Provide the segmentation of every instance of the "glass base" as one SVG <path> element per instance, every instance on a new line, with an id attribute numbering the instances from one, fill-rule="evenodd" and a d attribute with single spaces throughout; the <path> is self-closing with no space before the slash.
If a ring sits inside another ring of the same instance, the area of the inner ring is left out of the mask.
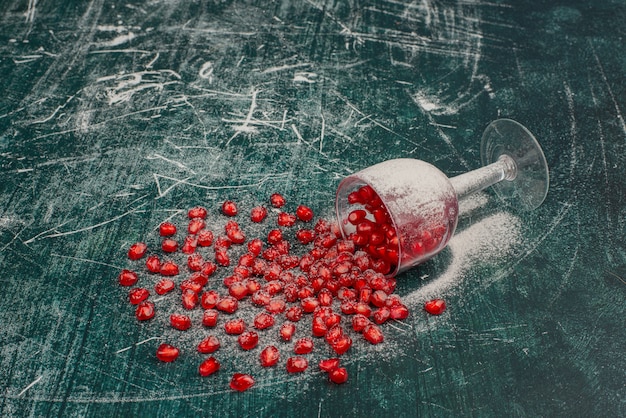
<path id="1" fill-rule="evenodd" d="M 527 210 L 533 210 L 542 204 L 546 197 L 549 186 L 549 175 L 547 163 L 541 147 L 531 132 L 519 123 L 509 119 L 499 119 L 492 122 L 486 129 L 482 137 L 481 148 L 481 160 L 483 165 L 488 165 L 498 161 L 502 155 L 507 155 L 512 158 L 516 166 L 516 173 L 514 178 L 501 181 L 492 186 L 498 196 L 512 207 Z"/>

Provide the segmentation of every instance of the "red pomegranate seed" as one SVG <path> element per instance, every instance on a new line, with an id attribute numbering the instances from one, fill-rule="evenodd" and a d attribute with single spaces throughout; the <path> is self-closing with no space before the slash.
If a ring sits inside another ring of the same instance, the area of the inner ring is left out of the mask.
<path id="1" fill-rule="evenodd" d="M 373 344 L 378 344 L 384 341 L 384 337 L 381 330 L 377 325 L 373 324 L 369 324 L 364 328 L 363 333 L 364 338 L 368 341 Z"/>
<path id="2" fill-rule="evenodd" d="M 215 261 L 220 265 L 225 267 L 230 265 L 230 258 L 229 256 L 225 250 L 220 250 L 215 252 Z"/>
<path id="3" fill-rule="evenodd" d="M 308 359 L 301 357 L 291 357 L 287 359 L 286 368 L 287 372 L 292 373 L 297 373 L 304 372 L 308 367 Z"/>
<path id="4" fill-rule="evenodd" d="M 217 311 L 213 309 L 208 309 L 204 311 L 203 315 L 202 324 L 207 327 L 215 327 L 217 324 L 218 319 L 219 315 L 218 311 Z"/>
<path id="5" fill-rule="evenodd" d="M 309 244 L 309 243 L 314 241 L 315 237 L 315 234 L 313 230 L 305 229 L 301 229 L 303 230 L 298 230 L 296 233 L 296 238 L 300 243 L 304 245 Z"/>
<path id="6" fill-rule="evenodd" d="M 203 267 L 202 271 L 201 272 L 208 277 L 209 277 L 217 270 L 217 266 L 215 263 L 211 262 L 206 262 Z"/>
<path id="7" fill-rule="evenodd" d="M 286 310 L 285 315 L 286 319 L 293 322 L 297 322 L 302 318 L 303 312 L 302 308 L 298 306 L 292 306 Z"/>
<path id="8" fill-rule="evenodd" d="M 433 315 L 438 315 L 442 314 L 445 310 L 446 308 L 446 304 L 444 300 L 442 299 L 434 299 L 429 301 L 424 304 L 424 309 L 429 313 Z"/>
<path id="9" fill-rule="evenodd" d="M 238 335 L 242 334 L 245 330 L 246 326 L 244 321 L 241 319 L 232 319 L 234 320 L 227 321 L 224 326 L 225 331 L 227 334 L 234 335 Z"/>
<path id="10" fill-rule="evenodd" d="M 265 305 L 266 310 L 271 313 L 280 313 L 284 312 L 286 308 L 286 304 L 284 299 L 280 298 L 274 298 L 269 301 L 269 303 Z"/>
<path id="11" fill-rule="evenodd" d="M 188 224 L 188 232 L 193 235 L 197 234 L 202 230 L 205 228 L 206 224 L 204 220 L 200 219 L 192 219 Z"/>
<path id="12" fill-rule="evenodd" d="M 308 313 L 312 313 L 319 305 L 319 301 L 316 298 L 312 297 L 307 297 L 301 301 L 301 306 L 304 312 Z"/>
<path id="13" fill-rule="evenodd" d="M 232 216 L 230 217 L 237 215 L 238 211 L 238 209 L 236 203 L 232 201 L 228 200 L 222 204 L 222 213 L 227 216 Z"/>
<path id="14" fill-rule="evenodd" d="M 155 286 L 155 292 L 159 295 L 163 295 L 175 289 L 175 284 L 172 280 L 163 278 Z"/>
<path id="15" fill-rule="evenodd" d="M 312 352 L 314 345 L 313 340 L 305 337 L 306 338 L 301 338 L 295 342 L 294 347 L 294 353 L 299 355 L 306 354 Z"/>
<path id="16" fill-rule="evenodd" d="M 267 215 L 267 210 L 265 207 L 261 206 L 257 206 L 251 210 L 251 215 L 250 217 L 253 222 L 258 223 L 262 222 L 266 217 Z"/>
<path id="17" fill-rule="evenodd" d="M 271 298 L 271 296 L 266 291 L 262 290 L 258 290 L 252 295 L 251 299 L 254 304 L 260 306 L 265 306 L 270 302 Z"/>
<path id="18" fill-rule="evenodd" d="M 254 321 L 254 327 L 260 330 L 262 330 L 270 327 L 274 325 L 275 321 L 273 316 L 267 313 L 263 312 L 260 313 L 255 316 Z"/>
<path id="19" fill-rule="evenodd" d="M 409 314 L 408 308 L 406 306 L 402 305 L 398 305 L 390 307 L 390 318 L 396 320 L 402 320 L 407 318 Z"/>
<path id="20" fill-rule="evenodd" d="M 365 328 L 367 326 L 371 323 L 369 319 L 363 315 L 359 314 L 356 314 L 352 319 L 352 326 L 355 332 L 362 332 Z"/>
<path id="21" fill-rule="evenodd" d="M 174 276 L 179 274 L 179 269 L 177 264 L 171 261 L 167 261 L 163 263 L 161 267 L 160 274 L 164 276 Z"/>
<path id="22" fill-rule="evenodd" d="M 280 357 L 279 350 L 274 346 L 268 346 L 260 352 L 260 362 L 263 367 L 270 367 L 276 365 L 278 362 Z"/>
<path id="23" fill-rule="evenodd" d="M 246 241 L 246 237 L 245 235 L 241 229 L 231 229 L 227 231 L 227 237 L 235 244 L 242 244 Z"/>
<path id="24" fill-rule="evenodd" d="M 213 336 L 209 336 L 202 340 L 199 344 L 197 348 L 198 352 L 204 354 L 208 354 L 212 353 L 216 351 L 220 348 L 220 342 L 217 337 Z"/>
<path id="25" fill-rule="evenodd" d="M 343 329 L 338 325 L 333 325 L 335 326 L 330 327 L 327 332 L 325 336 L 324 336 L 326 341 L 330 344 L 334 343 L 336 341 L 344 335 L 343 333 Z"/>
<path id="26" fill-rule="evenodd" d="M 146 267 L 149 272 L 154 273 L 159 273 L 161 268 L 161 262 L 158 256 L 154 255 L 152 255 L 147 258 L 146 263 Z"/>
<path id="27" fill-rule="evenodd" d="M 292 323 L 288 323 L 286 322 L 281 326 L 280 330 L 280 334 L 281 338 L 285 341 L 290 341 L 292 337 L 295 332 L 296 326 Z"/>
<path id="28" fill-rule="evenodd" d="M 137 283 L 138 279 L 138 275 L 134 272 L 129 270 L 124 269 L 119 275 L 118 277 L 118 281 L 120 285 L 125 286 L 131 286 Z"/>
<path id="29" fill-rule="evenodd" d="M 173 224 L 169 222 L 164 222 L 160 224 L 159 230 L 160 236 L 171 236 L 176 234 L 177 230 L 176 226 Z"/>
<path id="30" fill-rule="evenodd" d="M 136 305 L 137 305 L 147 299 L 150 295 L 148 290 L 144 288 L 134 288 L 136 289 L 132 289 L 129 293 L 129 300 L 131 304 Z"/>
<path id="31" fill-rule="evenodd" d="M 346 335 L 343 335 L 340 337 L 331 344 L 332 349 L 339 355 L 343 354 L 350 349 L 351 345 L 352 345 L 352 341 L 350 337 Z"/>
<path id="32" fill-rule="evenodd" d="M 213 242 L 214 238 L 214 236 L 213 232 L 209 230 L 204 229 L 200 231 L 199 231 L 197 235 L 197 245 L 201 246 L 202 247 L 206 247 L 210 246 Z"/>
<path id="33" fill-rule="evenodd" d="M 321 289 L 319 293 L 318 294 L 318 302 L 319 300 L 321 306 L 331 306 L 333 302 L 333 296 L 331 292 L 327 289 Z"/>
<path id="34" fill-rule="evenodd" d="M 200 271 L 202 270 L 204 266 L 204 262 L 203 257 L 199 254 L 193 254 L 188 257 L 187 262 L 188 268 L 192 271 Z"/>
<path id="35" fill-rule="evenodd" d="M 204 292 L 203 293 L 201 297 L 201 304 L 204 309 L 209 309 L 214 308 L 217 304 L 219 300 L 219 295 L 215 290 L 212 290 Z"/>
<path id="36" fill-rule="evenodd" d="M 207 210 L 203 207 L 197 206 L 199 207 L 195 207 L 188 210 L 188 218 L 192 219 L 195 218 L 205 219 L 207 216 Z"/>
<path id="37" fill-rule="evenodd" d="M 188 281 L 196 284 L 200 286 L 200 288 L 194 288 L 196 292 L 199 292 L 203 286 L 204 287 L 207 284 L 209 279 L 206 275 L 201 272 L 195 272 L 189 277 Z"/>
<path id="38" fill-rule="evenodd" d="M 181 248 L 181 252 L 185 254 L 192 254 L 195 252 L 197 245 L 197 238 L 194 236 L 186 236 L 183 245 Z"/>
<path id="39" fill-rule="evenodd" d="M 366 317 L 370 317 L 371 315 L 371 308 L 368 304 L 363 302 L 360 302 L 356 304 L 355 308 L 355 312 L 362 315 Z"/>
<path id="40" fill-rule="evenodd" d="M 326 372 L 330 372 L 335 369 L 339 367 L 340 362 L 338 358 L 330 358 L 328 359 L 322 359 L 319 363 L 319 367 L 321 371 Z"/>
<path id="41" fill-rule="evenodd" d="M 145 243 L 141 242 L 137 242 L 130 246 L 129 250 L 128 251 L 128 258 L 132 260 L 138 260 L 144 256 L 147 250 L 147 246 Z"/>
<path id="42" fill-rule="evenodd" d="M 235 299 L 240 300 L 244 298 L 248 295 L 248 290 L 246 284 L 242 282 L 234 282 L 229 286 L 228 290 L 230 295 L 235 298 Z"/>
<path id="43" fill-rule="evenodd" d="M 276 193 L 275 193 L 270 196 L 270 202 L 272 206 L 276 208 L 280 208 L 284 206 L 286 202 L 285 198 L 280 194 Z"/>
<path id="44" fill-rule="evenodd" d="M 147 301 L 143 301 L 137 305 L 135 313 L 136 318 L 140 321 L 145 321 L 150 319 L 154 317 L 155 313 L 154 303 Z"/>
<path id="45" fill-rule="evenodd" d="M 176 252 L 178 249 L 178 242 L 172 239 L 163 239 L 161 247 L 164 252 L 171 253 Z"/>
<path id="46" fill-rule="evenodd" d="M 198 294 L 191 289 L 185 289 L 182 293 L 182 304 L 185 309 L 189 310 L 193 309 L 197 306 L 198 302 Z"/>
<path id="47" fill-rule="evenodd" d="M 178 358 L 180 352 L 179 349 L 171 345 L 163 343 L 158 347 L 156 352 L 156 356 L 160 361 L 165 362 L 172 362 Z"/>
<path id="48" fill-rule="evenodd" d="M 247 247 L 248 247 L 248 251 L 255 256 L 258 256 L 261 252 L 263 248 L 263 243 L 260 239 L 256 238 L 250 241 L 249 240 Z"/>
<path id="49" fill-rule="evenodd" d="M 278 229 L 274 229 L 270 231 L 269 232 L 267 236 L 267 242 L 270 244 L 276 244 L 283 240 L 282 230 Z"/>
<path id="50" fill-rule="evenodd" d="M 254 379 L 250 375 L 246 374 L 239 373 L 235 373 L 232 378 L 230 382 L 230 388 L 234 390 L 242 392 L 247 390 L 254 385 Z"/>
<path id="51" fill-rule="evenodd" d="M 296 215 L 291 214 L 284 212 L 280 212 L 277 219 L 277 224 L 280 226 L 286 227 L 290 227 L 294 225 L 296 221 Z"/>
<path id="52" fill-rule="evenodd" d="M 235 312 L 238 308 L 238 303 L 236 299 L 232 297 L 228 296 L 221 299 L 218 302 L 215 306 L 218 310 L 231 314 Z"/>
<path id="53" fill-rule="evenodd" d="M 253 331 L 245 331 L 240 334 L 238 338 L 238 342 L 242 349 L 248 351 L 256 347 L 258 343 L 259 338 L 257 333 Z"/>
<path id="54" fill-rule="evenodd" d="M 304 222 L 308 222 L 312 220 L 314 216 L 312 209 L 308 207 L 303 205 L 299 205 L 296 210 L 296 215 L 300 220 Z"/>
<path id="55" fill-rule="evenodd" d="M 202 362 L 199 366 L 198 370 L 200 375 L 204 377 L 208 376 L 216 372 L 220 369 L 220 364 L 215 358 L 211 356 Z"/>
<path id="56" fill-rule="evenodd" d="M 317 316 L 313 318 L 312 325 L 312 332 L 313 336 L 317 337 L 321 337 L 327 334 L 328 328 L 325 323 L 323 318 Z"/>
<path id="57" fill-rule="evenodd" d="M 381 307 L 374 312 L 372 316 L 373 319 L 376 324 L 381 324 L 387 321 L 390 317 L 390 309 L 386 307 Z"/>
<path id="58" fill-rule="evenodd" d="M 170 323 L 173 328 L 183 331 L 188 329 L 191 327 L 192 323 L 190 317 L 186 315 L 182 314 L 171 314 L 170 317 Z"/>
<path id="59" fill-rule="evenodd" d="M 348 379 L 348 374 L 346 369 L 342 367 L 339 367 L 329 372 L 329 378 L 333 383 L 340 384 L 345 383 Z"/>

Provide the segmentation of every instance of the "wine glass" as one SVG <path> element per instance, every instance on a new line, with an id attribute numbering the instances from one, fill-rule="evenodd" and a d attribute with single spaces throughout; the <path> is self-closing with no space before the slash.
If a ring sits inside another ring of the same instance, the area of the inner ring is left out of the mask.
<path id="1" fill-rule="evenodd" d="M 486 129 L 482 137 L 480 152 L 483 167 L 451 178 L 429 163 L 420 160 L 403 158 L 385 161 L 367 168 L 343 179 L 338 187 L 336 197 L 336 214 L 344 238 L 352 240 L 358 248 L 370 254 L 375 262 L 375 269 L 389 276 L 393 276 L 432 257 L 444 249 L 456 229 L 459 213 L 458 201 L 492 185 L 500 198 L 513 207 L 529 210 L 537 208 L 545 199 L 549 185 L 549 175 L 546 160 L 540 146 L 532 134 L 524 126 L 510 119 L 500 119 L 492 122 Z"/>

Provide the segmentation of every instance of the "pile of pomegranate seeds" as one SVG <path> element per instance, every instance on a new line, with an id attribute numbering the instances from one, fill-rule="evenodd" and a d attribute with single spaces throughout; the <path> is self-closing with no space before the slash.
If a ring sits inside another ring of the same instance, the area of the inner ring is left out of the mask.
<path id="1" fill-rule="evenodd" d="M 326 353 L 319 366 L 331 382 L 339 384 L 348 381 L 347 369 L 340 367 L 339 358 L 351 349 L 353 338 L 373 344 L 384 342 L 383 325 L 389 320 L 404 320 L 410 312 L 396 293 L 396 279 L 384 276 L 397 266 L 398 242 L 390 218 L 378 196 L 365 185 L 350 199 L 364 207 L 351 211 L 348 221 L 357 229 L 348 239 L 343 239 L 337 225 L 322 219 L 314 221 L 313 209 L 299 204 L 293 214 L 285 210 L 287 202 L 282 195 L 275 193 L 270 198 L 270 211 L 262 204 L 247 211 L 232 201 L 226 201 L 210 212 L 204 207 L 190 208 L 186 226 L 164 221 L 160 226 L 158 242 L 150 245 L 140 242 L 129 246 L 128 257 L 136 267 L 132 270 L 123 270 L 118 277 L 119 285 L 131 288 L 128 297 L 138 321 L 146 321 L 165 314 L 165 323 L 177 332 L 186 332 L 196 339 L 197 353 L 208 356 L 197 366 L 200 376 L 209 376 L 220 370 L 220 364 L 229 354 L 219 348 L 233 339 L 241 351 L 254 356 L 259 367 L 282 367 L 287 373 L 302 373 L 308 370 L 311 352 Z M 156 357 L 163 362 L 173 362 L 185 352 L 170 338 L 156 348 Z M 244 392 L 254 385 L 253 370 L 245 370 L 232 376 L 230 388 Z M 257 237 L 249 237 L 249 230 L 259 231 L 264 225 L 268 231 Z M 252 320 L 241 312 L 256 310 Z M 157 306 L 169 305 L 162 314 Z"/>

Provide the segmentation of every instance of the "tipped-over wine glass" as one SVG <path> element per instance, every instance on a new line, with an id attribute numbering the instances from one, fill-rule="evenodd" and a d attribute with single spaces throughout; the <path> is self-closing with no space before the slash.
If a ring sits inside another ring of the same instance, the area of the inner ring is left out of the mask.
<path id="1" fill-rule="evenodd" d="M 374 165 L 347 177 L 339 184 L 336 197 L 336 208 L 337 216 L 344 238 L 352 240 L 357 247 L 369 253 L 372 257 L 375 269 L 387 275 L 392 276 L 427 260 L 443 250 L 454 233 L 457 224 L 459 212 L 458 200 L 493 185 L 498 196 L 513 207 L 529 210 L 537 208 L 545 199 L 549 185 L 549 175 L 546 160 L 540 146 L 532 134 L 522 125 L 510 119 L 500 119 L 492 122 L 486 129 L 482 137 L 480 153 L 483 167 L 451 178 L 429 163 L 414 159 L 393 159 Z"/>

